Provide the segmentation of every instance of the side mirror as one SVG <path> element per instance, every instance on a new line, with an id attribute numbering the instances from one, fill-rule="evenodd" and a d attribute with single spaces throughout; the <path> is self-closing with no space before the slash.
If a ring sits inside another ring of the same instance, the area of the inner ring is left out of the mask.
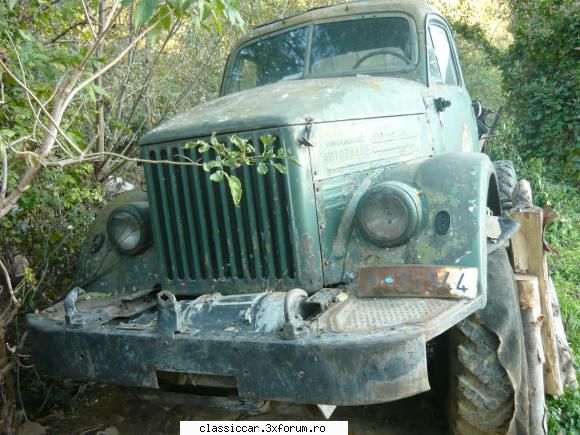
<path id="1" fill-rule="evenodd" d="M 474 112 L 475 118 L 479 121 L 483 114 L 484 110 L 483 106 L 480 101 L 476 101 L 472 103 L 472 108 Z"/>

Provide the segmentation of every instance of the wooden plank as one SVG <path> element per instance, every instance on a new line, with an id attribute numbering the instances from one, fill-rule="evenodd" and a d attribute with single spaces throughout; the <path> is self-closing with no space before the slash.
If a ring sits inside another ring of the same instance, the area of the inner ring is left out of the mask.
<path id="1" fill-rule="evenodd" d="M 526 351 L 526 357 L 528 369 L 529 411 L 529 435 L 543 435 L 547 433 L 545 413 L 545 403 L 544 374 L 543 367 L 545 359 L 543 349 L 541 333 L 541 327 L 544 316 L 541 312 L 541 304 L 538 278 L 534 275 L 528 274 L 516 274 L 515 276 L 519 299 Z"/>
<path id="2" fill-rule="evenodd" d="M 542 230 L 543 210 L 538 207 L 517 210 L 513 209 L 509 215 L 520 223 L 521 228 L 512 240 L 512 252 L 515 272 L 532 274 L 538 277 L 540 296 L 541 308 L 544 319 L 541 329 L 542 335 L 542 342 L 546 360 L 544 366 L 544 384 L 546 393 L 555 396 L 563 394 L 563 385 L 559 365 L 559 360 L 554 325 L 553 313 L 549 296 L 548 277 L 542 241 Z"/>

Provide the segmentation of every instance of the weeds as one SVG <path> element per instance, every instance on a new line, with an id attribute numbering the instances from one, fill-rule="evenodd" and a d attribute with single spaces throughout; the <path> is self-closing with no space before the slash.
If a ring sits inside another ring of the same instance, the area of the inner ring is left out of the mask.
<path id="1" fill-rule="evenodd" d="M 577 270 L 580 262 L 580 194 L 574 184 L 573 173 L 567 183 L 553 181 L 552 169 L 541 157 L 525 160 L 521 158 L 517 148 L 518 136 L 514 132 L 512 121 L 508 119 L 502 123 L 500 139 L 495 141 L 491 154 L 493 159 L 508 159 L 514 162 L 520 179 L 524 178 L 530 181 L 534 195 L 534 203 L 540 207 L 551 206 L 560 216 L 546 231 L 545 240 L 558 251 L 560 255 L 548 254 L 549 269 L 557 291 L 567 337 L 573 352 L 577 376 L 580 377 L 580 294 L 580 275 Z M 580 434 L 580 391 L 567 389 L 562 396 L 548 399 L 548 420 L 549 434 Z"/>

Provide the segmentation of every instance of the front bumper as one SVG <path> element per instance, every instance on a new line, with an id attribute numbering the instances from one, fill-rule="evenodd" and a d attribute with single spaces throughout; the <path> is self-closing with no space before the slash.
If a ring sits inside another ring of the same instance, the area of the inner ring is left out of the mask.
<path id="1" fill-rule="evenodd" d="M 481 307 L 481 298 L 470 300 L 429 300 L 418 298 L 351 298 L 322 305 L 318 313 L 312 310 L 293 339 L 283 338 L 285 293 L 265 293 L 236 296 L 206 295 L 194 300 L 177 301 L 164 291 L 165 300 L 146 294 L 107 297 L 79 300 L 76 305 L 78 312 L 66 314 L 62 302 L 41 313 L 29 315 L 27 320 L 35 364 L 38 370 L 54 377 L 158 389 L 160 372 L 228 377 L 236 387 L 238 396 L 245 399 L 340 405 L 359 405 L 392 401 L 428 390 L 426 342 Z M 316 294 L 306 300 L 320 304 Z"/>

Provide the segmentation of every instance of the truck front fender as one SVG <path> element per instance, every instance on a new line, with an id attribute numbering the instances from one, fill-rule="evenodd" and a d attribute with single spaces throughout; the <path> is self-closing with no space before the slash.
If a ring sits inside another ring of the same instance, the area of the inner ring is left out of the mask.
<path id="1" fill-rule="evenodd" d="M 497 186 L 493 164 L 487 155 L 475 153 L 450 153 L 411 164 L 401 165 L 393 169 L 387 168 L 379 176 L 375 174 L 373 182 L 366 184 L 369 188 L 378 183 L 393 181 L 406 183 L 415 190 L 420 197 L 422 208 L 421 224 L 415 236 L 406 244 L 392 248 L 380 248 L 364 238 L 359 229 L 355 218 L 350 230 L 347 245 L 344 249 L 342 279 L 354 286 L 358 285 L 358 274 L 361 267 L 370 267 L 403 264 L 419 264 L 473 267 L 478 267 L 478 296 L 486 296 L 487 253 L 486 214 L 489 207 L 496 216 L 501 213 L 497 196 Z M 442 215 L 449 219 L 447 227 L 436 224 Z M 358 197 L 355 191 L 353 198 Z"/>
<path id="2" fill-rule="evenodd" d="M 161 263 L 158 259 L 157 252 L 153 245 L 136 255 L 124 255 L 116 250 L 109 238 L 107 231 L 107 221 L 111 213 L 119 207 L 132 204 L 147 204 L 147 193 L 140 190 L 134 190 L 116 195 L 97 215 L 89 231 L 79 256 L 75 284 L 87 291 L 93 291 L 105 293 L 126 293 L 148 288 L 153 288 L 157 283 L 161 283 Z"/>

